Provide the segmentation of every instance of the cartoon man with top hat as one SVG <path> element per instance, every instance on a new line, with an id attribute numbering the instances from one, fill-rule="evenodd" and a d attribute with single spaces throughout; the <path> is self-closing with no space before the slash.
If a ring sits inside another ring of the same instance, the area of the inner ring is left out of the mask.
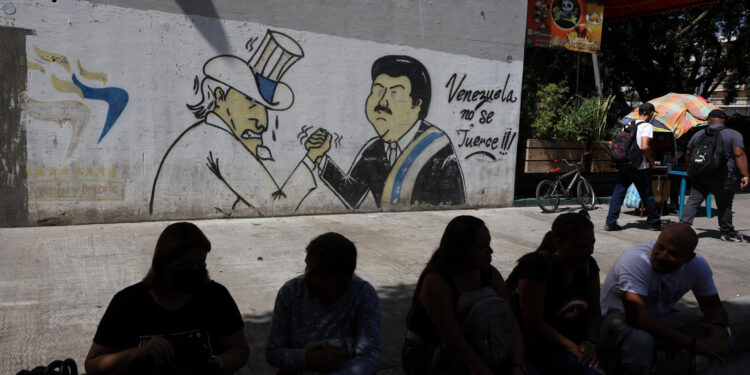
<path id="1" fill-rule="evenodd" d="M 316 186 L 314 177 L 308 165 L 301 161 L 283 184 L 279 185 L 266 168 L 266 163 L 274 161 L 270 151 L 263 143 L 263 135 L 268 129 L 268 110 L 284 111 L 293 105 L 294 95 L 290 87 L 280 80 L 290 67 L 305 55 L 299 44 L 287 35 L 269 30 L 248 63 L 233 55 L 221 55 L 208 60 L 203 67 L 204 77 L 201 83 L 202 101 L 188 107 L 200 121 L 194 124 L 181 133 L 168 149 L 159 166 L 152 189 L 149 212 L 167 218 L 188 215 L 197 216 L 259 214 L 277 209 L 295 209 Z M 179 208 L 182 215 L 172 215 Z"/>

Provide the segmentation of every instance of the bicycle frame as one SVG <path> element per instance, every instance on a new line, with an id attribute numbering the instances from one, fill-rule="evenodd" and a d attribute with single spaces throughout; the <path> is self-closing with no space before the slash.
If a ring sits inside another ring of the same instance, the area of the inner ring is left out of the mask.
<path id="1" fill-rule="evenodd" d="M 562 190 L 562 193 L 568 196 L 572 190 L 576 183 L 579 179 L 581 175 L 580 169 L 577 165 L 573 164 L 576 168 L 575 169 L 565 173 L 566 174 L 556 176 L 555 181 L 558 183 Z M 566 188 L 562 180 L 572 175 L 575 174 Z"/>

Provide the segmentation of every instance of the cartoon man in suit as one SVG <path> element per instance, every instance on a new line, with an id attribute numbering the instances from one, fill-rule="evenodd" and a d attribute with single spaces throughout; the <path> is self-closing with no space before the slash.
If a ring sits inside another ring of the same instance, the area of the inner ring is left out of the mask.
<path id="1" fill-rule="evenodd" d="M 350 208 L 358 208 L 370 191 L 378 207 L 402 204 L 457 205 L 465 203 L 464 183 L 461 169 L 449 138 L 443 131 L 424 120 L 428 112 L 431 95 L 431 83 L 426 68 L 413 57 L 388 55 L 377 59 L 371 67 L 372 86 L 365 104 L 366 117 L 379 136 L 370 139 L 361 149 L 348 172 L 344 173 L 338 165 L 325 154 L 330 148 L 331 137 L 324 129 L 319 129 L 309 137 L 305 145 L 308 150 L 308 155 L 319 167 L 321 180 Z"/>

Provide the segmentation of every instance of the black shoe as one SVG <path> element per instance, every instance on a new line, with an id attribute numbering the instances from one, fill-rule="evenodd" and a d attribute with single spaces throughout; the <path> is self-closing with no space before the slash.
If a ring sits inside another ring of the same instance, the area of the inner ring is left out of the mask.
<path id="1" fill-rule="evenodd" d="M 604 226 L 604 230 L 607 231 L 618 231 L 623 229 L 622 227 L 615 222 L 616 223 L 610 224 L 612 225 L 606 224 Z"/>
<path id="2" fill-rule="evenodd" d="M 648 227 L 649 230 L 654 231 L 661 231 L 667 226 L 671 223 L 670 222 L 669 220 L 662 220 L 657 224 L 653 225 L 649 224 Z"/>
<path id="3" fill-rule="evenodd" d="M 725 234 L 721 235 L 720 239 L 723 241 L 730 242 L 743 242 L 743 237 L 742 235 L 738 233 L 733 233 L 735 234 Z"/>

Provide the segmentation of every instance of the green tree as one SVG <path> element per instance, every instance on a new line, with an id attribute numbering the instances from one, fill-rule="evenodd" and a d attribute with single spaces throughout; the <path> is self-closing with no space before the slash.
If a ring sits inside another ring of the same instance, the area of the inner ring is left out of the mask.
<path id="1" fill-rule="evenodd" d="M 737 85 L 750 83 L 750 0 L 729 0 L 708 5 L 659 14 L 639 17 L 616 22 L 607 22 L 606 11 L 599 62 L 605 95 L 615 95 L 615 100 L 609 112 L 612 118 L 618 118 L 632 110 L 628 104 L 635 99 L 649 100 L 671 92 L 692 93 L 708 98 L 723 80 L 727 94 L 727 103 L 737 96 Z M 530 126 L 536 118 L 538 93 L 546 84 L 568 82 L 568 97 L 575 94 L 585 97 L 592 97 L 596 95 L 590 54 L 562 50 L 527 47 L 525 51 L 522 96 L 522 135 L 530 136 Z"/>
<path id="2" fill-rule="evenodd" d="M 605 23 L 600 59 L 603 81 L 611 92 L 617 94 L 622 87 L 631 87 L 641 99 L 649 100 L 671 92 L 694 93 L 707 98 L 713 93 L 721 82 L 725 82 L 729 101 L 737 96 L 737 84 L 745 83 L 750 71 L 750 26 L 748 22 L 750 0 L 732 0 L 661 14 L 639 17 L 618 22 Z"/>

